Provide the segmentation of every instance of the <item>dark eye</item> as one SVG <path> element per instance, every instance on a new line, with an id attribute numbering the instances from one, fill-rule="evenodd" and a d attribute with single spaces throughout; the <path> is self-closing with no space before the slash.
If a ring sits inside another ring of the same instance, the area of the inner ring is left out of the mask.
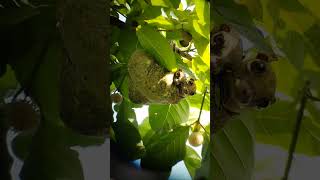
<path id="1" fill-rule="evenodd" d="M 250 71 L 256 74 L 261 74 L 265 72 L 266 72 L 267 68 L 266 62 L 262 61 L 255 61 L 251 63 L 250 66 Z"/>
<path id="2" fill-rule="evenodd" d="M 262 53 L 258 53 L 256 57 L 256 59 L 265 60 L 263 61 L 268 61 L 268 56 L 267 55 Z"/>
<path id="3" fill-rule="evenodd" d="M 266 98 L 261 98 L 263 99 L 259 99 L 256 103 L 257 107 L 262 108 L 264 108 L 268 106 L 269 104 L 269 100 Z"/>
<path id="4" fill-rule="evenodd" d="M 190 95 L 194 95 L 196 93 L 192 91 L 191 90 Z"/>
<path id="5" fill-rule="evenodd" d="M 189 85 L 193 85 L 194 84 L 194 80 L 192 79 L 191 78 L 188 82 Z"/>
<path id="6" fill-rule="evenodd" d="M 222 24 L 220 27 L 221 32 L 222 31 L 229 32 L 231 31 L 230 26 L 229 26 L 226 24 Z"/>
<path id="7" fill-rule="evenodd" d="M 224 44 L 224 38 L 223 34 L 219 34 L 215 36 L 214 39 L 214 43 L 218 46 L 220 47 L 221 46 Z"/>
<path id="8" fill-rule="evenodd" d="M 210 47 L 214 55 L 220 56 L 222 52 L 222 48 L 224 47 L 224 38 L 223 34 L 218 34 L 214 36 L 213 36 L 212 40 L 210 40 L 214 42 L 211 42 Z"/>

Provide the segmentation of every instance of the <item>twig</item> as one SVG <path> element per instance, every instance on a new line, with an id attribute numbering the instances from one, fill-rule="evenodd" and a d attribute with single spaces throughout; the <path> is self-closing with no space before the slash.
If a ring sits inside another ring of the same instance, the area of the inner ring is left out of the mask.
<path id="1" fill-rule="evenodd" d="M 175 30 L 171 30 L 161 29 L 157 29 L 158 32 L 173 32 Z"/>
<path id="2" fill-rule="evenodd" d="M 288 180 L 288 178 L 292 162 L 293 158 L 293 154 L 295 150 L 297 142 L 300 129 L 304 113 L 304 111 L 308 98 L 308 94 L 310 82 L 308 81 L 307 81 L 302 91 L 302 97 L 300 103 L 299 111 L 298 112 L 295 126 L 291 142 L 289 149 L 289 153 L 284 176 L 282 179 L 283 180 Z"/>
<path id="3" fill-rule="evenodd" d="M 115 11 L 119 14 L 126 18 L 127 18 L 127 16 L 121 13 L 118 9 L 114 8 L 110 8 Z"/>
<path id="4" fill-rule="evenodd" d="M 113 16 L 110 16 L 110 24 L 116 26 L 120 28 L 125 28 L 126 27 L 126 23 Z"/>
<path id="5" fill-rule="evenodd" d="M 192 61 L 192 59 L 193 57 L 185 51 L 181 51 L 177 46 L 176 48 L 176 44 L 172 42 L 171 44 L 170 42 L 170 45 L 174 52 L 187 59 L 190 61 Z"/>
<path id="6" fill-rule="evenodd" d="M 311 89 L 308 89 L 307 94 L 307 96 L 310 100 L 319 102 L 320 100 L 320 98 L 313 96 L 310 90 Z"/>
<path id="7" fill-rule="evenodd" d="M 32 85 L 34 78 L 38 72 L 38 71 L 44 60 L 44 58 L 49 48 L 51 41 L 52 41 L 51 38 L 49 38 L 44 41 L 44 44 L 41 50 L 39 55 L 36 59 L 36 61 L 31 72 L 27 78 L 26 78 L 24 83 L 23 84 L 21 83 L 23 86 L 17 91 L 13 97 L 12 102 L 15 102 L 18 96 L 24 91 L 25 91 L 25 93 L 29 91 Z"/>
<path id="8" fill-rule="evenodd" d="M 200 122 L 200 119 L 202 112 L 204 102 L 207 91 L 207 87 L 206 86 L 204 93 L 201 105 L 200 110 L 199 116 L 197 121 Z"/>
<path id="9" fill-rule="evenodd" d="M 118 87 L 116 87 L 116 88 L 113 92 L 113 93 L 117 92 L 121 92 L 121 90 L 120 90 L 123 83 L 127 75 L 126 73 L 125 73 L 122 78 Z"/>
<path id="10" fill-rule="evenodd" d="M 204 102 L 207 91 L 207 87 L 206 86 L 204 93 L 200 109 L 199 117 L 198 118 L 196 122 L 195 120 L 195 122 L 190 125 L 192 125 L 196 123 L 200 125 L 202 127 L 206 134 L 209 134 L 206 130 L 204 126 L 200 123 L 200 119 L 202 112 Z"/>

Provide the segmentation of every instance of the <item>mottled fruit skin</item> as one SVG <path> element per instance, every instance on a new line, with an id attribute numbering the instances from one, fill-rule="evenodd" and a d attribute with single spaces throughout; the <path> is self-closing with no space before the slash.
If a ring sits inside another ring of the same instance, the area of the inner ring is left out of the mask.
<path id="1" fill-rule="evenodd" d="M 202 145 L 202 144 L 204 140 L 203 135 L 199 132 L 192 132 L 188 139 L 188 141 L 190 144 L 191 145 L 195 147 L 197 147 L 201 145 Z"/>
<path id="2" fill-rule="evenodd" d="M 152 56 L 146 52 L 142 50 L 136 50 L 132 55 L 128 62 L 129 84 L 129 97 L 131 101 L 137 104 L 176 104 L 182 99 L 189 95 L 194 95 L 196 92 L 196 84 L 192 78 L 187 78 L 183 72 L 178 69 L 179 73 L 175 72 L 171 72 L 167 70 L 163 67 L 156 63 Z"/>
<path id="3" fill-rule="evenodd" d="M 113 93 L 112 95 L 111 93 L 111 98 L 112 102 L 117 104 L 121 104 L 121 103 L 123 100 L 123 98 L 121 94 L 117 93 Z"/>

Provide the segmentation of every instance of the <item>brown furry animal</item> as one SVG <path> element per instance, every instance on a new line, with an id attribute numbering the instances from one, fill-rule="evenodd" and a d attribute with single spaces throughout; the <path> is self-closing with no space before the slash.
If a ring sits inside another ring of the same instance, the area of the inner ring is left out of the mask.
<path id="1" fill-rule="evenodd" d="M 213 133 L 222 128 L 231 117 L 240 113 L 244 108 L 264 108 L 275 102 L 276 78 L 275 74 L 271 66 L 272 61 L 276 60 L 275 56 L 257 52 L 249 52 L 244 57 L 242 47 L 240 44 L 240 37 L 231 26 L 225 25 L 221 25 L 218 32 L 213 33 L 212 40 L 214 44 L 210 47 L 213 52 L 211 55 L 211 76 L 212 80 L 211 85 L 214 93 L 213 98 L 211 101 L 213 110 L 211 117 L 213 121 L 212 125 Z"/>
<path id="2" fill-rule="evenodd" d="M 171 72 L 162 67 L 158 64 L 156 62 L 151 55 L 146 52 L 142 50 L 136 50 L 132 55 L 128 63 L 129 81 L 129 97 L 132 102 L 139 104 L 176 104 L 182 99 L 189 95 L 194 95 L 196 92 L 196 85 L 193 78 L 187 78 L 185 74 L 180 70 L 176 72 Z"/>

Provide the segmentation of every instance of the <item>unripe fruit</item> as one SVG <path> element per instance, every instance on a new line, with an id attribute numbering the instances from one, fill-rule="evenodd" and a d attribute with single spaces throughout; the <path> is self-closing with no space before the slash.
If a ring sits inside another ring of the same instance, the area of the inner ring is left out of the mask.
<path id="1" fill-rule="evenodd" d="M 119 93 L 114 93 L 112 94 L 111 95 L 111 99 L 113 103 L 120 104 L 123 100 L 123 98 L 121 94 Z"/>
<path id="2" fill-rule="evenodd" d="M 198 122 L 194 125 L 193 130 L 193 132 L 199 132 L 201 128 L 201 124 Z"/>
<path id="3" fill-rule="evenodd" d="M 196 147 L 200 146 L 203 142 L 204 141 L 204 137 L 203 137 L 202 133 L 198 132 L 192 132 L 188 139 L 188 140 L 190 144 L 191 145 L 195 147 Z"/>
<path id="4" fill-rule="evenodd" d="M 16 102 L 8 104 L 8 118 L 10 125 L 14 127 L 14 129 L 20 131 L 24 131 L 33 129 L 37 126 L 39 119 L 39 115 L 35 110 L 32 105 L 26 102 L 22 101 L 20 102 Z"/>
<path id="5" fill-rule="evenodd" d="M 189 46 L 189 42 L 188 42 L 184 40 L 180 40 L 179 42 L 182 47 L 186 47 Z"/>
<path id="6" fill-rule="evenodd" d="M 189 46 L 189 42 L 190 43 L 192 39 L 192 35 L 188 32 L 184 31 L 181 31 L 182 40 L 179 41 L 180 45 L 184 47 L 185 47 Z"/>
<path id="7" fill-rule="evenodd" d="M 192 36 L 189 32 L 185 31 L 183 31 L 181 32 L 182 38 L 183 40 L 189 42 L 192 40 Z"/>

